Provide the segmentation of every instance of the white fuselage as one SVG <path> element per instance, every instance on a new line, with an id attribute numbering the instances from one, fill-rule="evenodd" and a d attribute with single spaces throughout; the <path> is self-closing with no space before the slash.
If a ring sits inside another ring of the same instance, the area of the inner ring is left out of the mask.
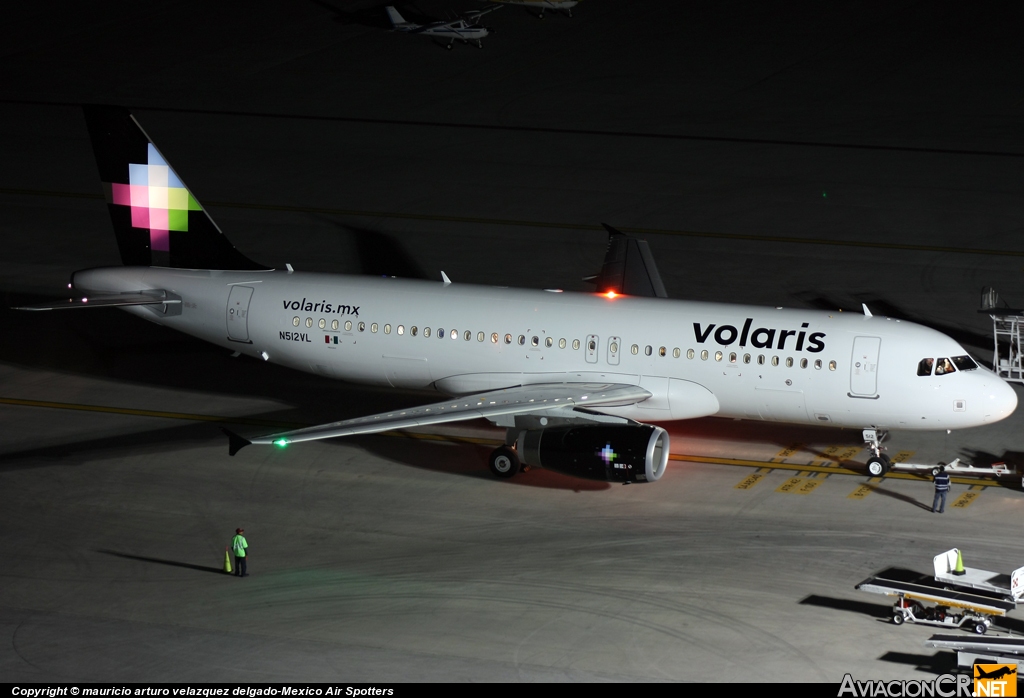
<path id="1" fill-rule="evenodd" d="M 158 306 L 127 308 L 128 312 L 245 354 L 301 370 L 353 382 L 438 390 L 453 395 L 534 383 L 597 382 L 639 384 L 653 394 L 649 400 L 627 407 L 604 408 L 600 411 L 649 422 L 713 415 L 796 423 L 904 429 L 956 429 L 1007 418 L 1017 404 L 1016 394 L 1007 384 L 985 368 L 919 377 L 920 360 L 950 358 L 968 353 L 947 335 L 909 322 L 851 313 L 516 289 L 398 279 L 306 273 L 178 270 L 161 268 L 119 267 L 76 272 L 74 288 L 96 294 L 161 288 L 182 298 L 180 315 L 163 314 Z"/>

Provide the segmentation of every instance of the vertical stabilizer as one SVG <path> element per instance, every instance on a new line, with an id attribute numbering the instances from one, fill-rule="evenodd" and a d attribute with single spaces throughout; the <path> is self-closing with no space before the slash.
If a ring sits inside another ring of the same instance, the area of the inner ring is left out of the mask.
<path id="1" fill-rule="evenodd" d="M 667 293 L 646 240 L 639 239 L 621 232 L 606 224 L 602 224 L 609 233 L 609 241 L 605 259 L 600 274 L 590 280 L 596 281 L 598 292 L 614 291 L 621 294 L 638 296 L 667 298 Z"/>
<path id="2" fill-rule="evenodd" d="M 154 266 L 195 269 L 252 270 L 266 269 L 243 255 L 230 243 L 175 172 L 128 110 L 122 107 L 89 105 L 83 108 L 122 260 L 126 266 Z"/>

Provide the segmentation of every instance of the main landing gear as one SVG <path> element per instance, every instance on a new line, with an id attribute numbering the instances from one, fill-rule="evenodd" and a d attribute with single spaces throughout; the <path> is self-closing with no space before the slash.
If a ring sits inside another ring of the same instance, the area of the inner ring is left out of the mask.
<path id="1" fill-rule="evenodd" d="M 891 465 L 891 461 L 887 455 L 883 453 L 881 443 L 889 434 L 885 431 L 872 428 L 870 429 L 864 429 L 862 433 L 865 442 L 874 455 L 869 458 L 867 462 L 867 469 L 869 474 L 876 477 L 884 476 L 889 470 Z"/>
<path id="2" fill-rule="evenodd" d="M 500 478 L 506 479 L 514 477 L 521 469 L 521 463 L 516 451 L 508 446 L 501 446 L 493 451 L 489 458 L 489 466 L 492 473 L 496 476 Z"/>

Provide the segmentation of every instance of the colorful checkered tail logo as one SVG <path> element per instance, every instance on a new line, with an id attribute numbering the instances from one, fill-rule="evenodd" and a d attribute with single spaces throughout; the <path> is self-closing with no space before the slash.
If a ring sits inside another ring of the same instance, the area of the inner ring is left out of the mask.
<path id="1" fill-rule="evenodd" d="M 122 260 L 126 266 L 154 266 L 195 269 L 250 270 L 266 269 L 243 255 L 230 243 L 127 109 L 113 106 L 84 106 L 84 112 Z"/>

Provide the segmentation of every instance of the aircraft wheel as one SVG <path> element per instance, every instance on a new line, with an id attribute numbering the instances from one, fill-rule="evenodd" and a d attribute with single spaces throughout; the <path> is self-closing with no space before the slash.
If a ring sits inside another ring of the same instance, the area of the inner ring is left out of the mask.
<path id="1" fill-rule="evenodd" d="M 973 631 L 977 634 L 982 635 L 987 632 L 987 625 L 983 622 L 976 622 L 973 627 Z"/>
<path id="2" fill-rule="evenodd" d="M 880 456 L 874 456 L 869 459 L 867 463 L 867 469 L 869 474 L 876 477 L 883 476 L 888 472 L 890 463 L 888 458 L 884 455 Z"/>
<path id="3" fill-rule="evenodd" d="M 898 625 L 902 625 L 905 620 L 904 614 L 897 612 L 895 612 L 892 617 L 893 624 Z"/>
<path id="4" fill-rule="evenodd" d="M 516 475 L 520 469 L 520 461 L 517 453 L 512 449 L 506 446 L 502 446 L 494 450 L 491 454 L 489 460 L 489 466 L 493 474 L 500 478 L 507 479 Z"/>
<path id="5" fill-rule="evenodd" d="M 445 46 L 447 50 L 451 50 L 452 48 L 452 44 L 449 44 Z"/>

